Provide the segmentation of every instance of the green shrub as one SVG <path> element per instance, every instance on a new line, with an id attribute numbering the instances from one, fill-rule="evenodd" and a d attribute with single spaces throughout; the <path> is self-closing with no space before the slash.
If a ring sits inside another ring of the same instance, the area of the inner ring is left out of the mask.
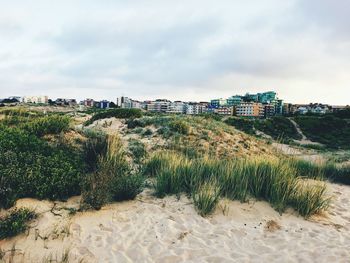
<path id="1" fill-rule="evenodd" d="M 138 174 L 134 174 L 136 175 L 126 175 L 118 177 L 115 177 L 110 186 L 111 188 L 112 199 L 116 201 L 133 200 L 138 194 L 142 192 L 144 185 L 144 177 Z"/>
<path id="2" fill-rule="evenodd" d="M 83 144 L 83 154 L 84 160 L 87 165 L 88 169 L 88 172 L 93 172 L 97 170 L 97 165 L 100 157 L 106 154 L 107 148 L 107 138 L 105 134 L 100 132 L 95 132 L 91 130 L 87 130 L 89 131 L 84 131 L 84 135 L 88 138 L 87 139 Z"/>
<path id="3" fill-rule="evenodd" d="M 175 132 L 177 132 L 181 134 L 186 135 L 190 133 L 190 127 L 187 123 L 182 120 L 174 120 L 169 123 L 169 128 Z"/>
<path id="4" fill-rule="evenodd" d="M 59 134 L 59 133 L 67 131 L 69 128 L 70 122 L 70 118 L 66 116 L 52 115 L 51 116 L 47 116 L 38 118 L 36 118 L 28 122 L 23 124 L 21 128 L 35 135 L 40 137 L 44 135 L 51 134 Z"/>
<path id="5" fill-rule="evenodd" d="M 150 129 L 146 129 L 143 133 L 144 136 L 151 136 L 153 133 L 154 132 Z"/>
<path id="6" fill-rule="evenodd" d="M 0 195 L 6 197 L 0 199 L 0 207 L 10 207 L 18 198 L 27 197 L 32 197 L 42 199 L 63 199 L 80 193 L 80 182 L 85 170 L 85 166 L 80 153 L 75 150 L 70 148 L 50 145 L 45 141 L 25 131 L 15 128 L 9 128 L 1 126 L 0 129 Z"/>
<path id="7" fill-rule="evenodd" d="M 19 208 L 21 209 L 17 209 L 13 210 L 7 215 L 0 217 L 0 240 L 7 238 L 12 237 L 24 232 L 28 229 L 28 223 L 32 220 L 36 218 L 37 216 L 34 212 L 28 209 L 24 208 Z"/>
<path id="8" fill-rule="evenodd" d="M 129 149 L 132 155 L 135 162 L 139 164 L 140 163 L 147 157 L 148 153 L 144 144 L 140 141 L 133 139 L 132 138 L 129 142 Z"/>
<path id="9" fill-rule="evenodd" d="M 142 117 L 142 113 L 141 110 L 137 109 L 108 109 L 110 110 L 101 111 L 94 114 L 91 119 L 85 122 L 84 125 L 86 126 L 92 124 L 94 121 L 102 119 L 114 117 L 117 118 L 138 118 Z"/>

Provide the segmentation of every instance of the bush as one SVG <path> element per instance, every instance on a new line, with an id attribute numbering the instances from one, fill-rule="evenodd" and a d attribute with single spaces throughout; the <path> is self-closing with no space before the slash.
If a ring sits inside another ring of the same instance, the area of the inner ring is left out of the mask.
<path id="1" fill-rule="evenodd" d="M 0 127 L 0 196 L 4 196 L 0 201 L 0 207 L 10 207 L 18 198 L 27 197 L 32 197 L 42 199 L 46 198 L 51 199 L 63 199 L 80 193 L 80 182 L 85 169 L 85 166 L 80 154 L 73 149 L 54 146 L 49 145 L 47 142 L 25 131 L 15 128 Z"/>
<path id="2" fill-rule="evenodd" d="M 181 134 L 186 135 L 190 133 L 190 127 L 187 123 L 182 120 L 174 120 L 169 123 L 169 128 L 175 132 L 177 132 Z"/>
<path id="3" fill-rule="evenodd" d="M 111 189 L 112 199 L 116 201 L 133 200 L 138 194 L 142 192 L 144 185 L 144 177 L 140 175 L 136 174 L 137 175 L 126 175 L 119 177 L 114 178 L 114 179 L 111 184 Z"/>
<path id="4" fill-rule="evenodd" d="M 102 111 L 95 113 L 90 120 L 87 121 L 83 124 L 86 126 L 92 124 L 94 121 L 102 119 L 114 117 L 117 118 L 138 118 L 142 117 L 142 113 L 141 110 L 137 109 L 109 109 L 111 110 Z"/>
<path id="5" fill-rule="evenodd" d="M 146 158 L 148 154 L 145 146 L 143 143 L 137 140 L 133 139 L 132 138 L 129 142 L 129 149 L 133 157 L 135 163 L 139 164 L 140 163 Z"/>
<path id="6" fill-rule="evenodd" d="M 66 116 L 52 115 L 51 116 L 47 116 L 34 119 L 24 124 L 23 124 L 21 128 L 35 135 L 40 137 L 44 135 L 51 134 L 59 134 L 59 133 L 67 131 L 69 128 L 70 122 L 70 118 Z"/>
<path id="7" fill-rule="evenodd" d="M 144 136 L 151 136 L 153 133 L 154 132 L 150 129 L 146 129 L 143 133 Z"/>
<path id="8" fill-rule="evenodd" d="M 8 215 L 1 217 L 0 218 L 0 240 L 18 235 L 18 234 L 22 233 L 28 229 L 28 223 L 32 220 L 36 218 L 37 216 L 34 212 L 28 209 L 24 208 L 19 208 L 21 209 L 16 209 L 11 211 Z"/>

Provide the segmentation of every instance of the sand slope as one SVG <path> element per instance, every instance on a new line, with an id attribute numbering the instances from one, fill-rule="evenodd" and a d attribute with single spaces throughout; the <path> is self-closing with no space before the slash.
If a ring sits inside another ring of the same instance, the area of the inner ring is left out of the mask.
<path id="1" fill-rule="evenodd" d="M 35 207 L 41 215 L 37 222 L 33 222 L 33 227 L 28 233 L 9 240 L 0 241 L 2 251 L 10 250 L 14 242 L 16 246 L 12 262 L 43 262 L 43 257 L 60 260 L 62 256 L 69 256 L 69 262 L 350 262 L 350 187 L 332 184 L 329 184 L 330 191 L 335 199 L 327 215 L 318 216 L 307 221 L 290 211 L 281 216 L 265 202 L 254 202 L 243 204 L 231 201 L 222 201 L 215 214 L 208 218 L 201 218 L 196 212 L 190 200 L 183 196 L 179 201 L 174 197 L 159 199 L 152 197 L 149 190 L 143 193 L 134 201 L 118 203 L 104 207 L 101 211 L 79 213 L 70 217 L 67 210 L 60 210 L 60 206 L 74 207 L 78 206 L 79 198 L 74 198 L 65 203 L 58 203 L 52 211 L 57 215 L 50 212 L 53 206 L 52 202 L 23 199 L 18 202 L 17 206 Z M 12 253 L 6 252 L 3 260 L 8 263 Z"/>

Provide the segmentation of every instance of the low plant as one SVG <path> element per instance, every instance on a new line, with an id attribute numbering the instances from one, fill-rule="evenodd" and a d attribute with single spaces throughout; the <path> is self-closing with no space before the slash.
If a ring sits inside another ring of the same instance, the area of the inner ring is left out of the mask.
<path id="1" fill-rule="evenodd" d="M 24 232 L 28 229 L 28 223 L 32 220 L 36 218 L 37 216 L 34 211 L 30 210 L 26 208 L 21 208 L 19 209 L 15 209 L 10 211 L 7 215 L 0 217 L 0 240 L 3 239 L 12 237 Z"/>

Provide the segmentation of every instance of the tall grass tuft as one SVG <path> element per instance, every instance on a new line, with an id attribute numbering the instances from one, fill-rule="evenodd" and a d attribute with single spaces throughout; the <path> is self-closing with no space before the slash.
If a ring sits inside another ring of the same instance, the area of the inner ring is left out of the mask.
<path id="1" fill-rule="evenodd" d="M 325 191 L 319 191 L 313 186 L 303 186 L 299 183 L 301 179 L 298 176 L 298 171 L 288 159 L 263 159 L 259 158 L 226 160 L 206 157 L 191 160 L 180 154 L 173 152 L 157 152 L 149 161 L 146 165 L 145 174 L 156 177 L 154 185 L 156 195 L 160 197 L 167 195 L 185 193 L 195 198 L 197 207 L 198 202 L 206 202 L 198 200 L 204 200 L 209 185 L 214 185 L 218 192 L 218 197 L 224 197 L 234 200 L 245 201 L 249 198 L 254 198 L 268 201 L 279 213 L 284 212 L 287 207 L 292 207 L 306 217 L 327 208 L 326 203 L 328 202 Z M 206 209 L 199 208 L 199 211 L 205 211 Z M 203 216 L 206 213 L 200 212 Z M 305 208 L 301 208 L 304 204 Z"/>
<path id="2" fill-rule="evenodd" d="M 202 184 L 193 194 L 193 198 L 194 204 L 196 208 L 201 216 L 205 216 L 209 215 L 214 212 L 217 205 L 219 201 L 220 195 L 220 188 L 218 184 L 217 184 L 215 180 L 211 180 Z"/>
<path id="3" fill-rule="evenodd" d="M 300 182 L 297 191 L 293 192 L 292 202 L 293 206 L 298 213 L 306 218 L 312 215 L 320 212 L 328 208 L 331 200 L 330 198 L 325 198 L 325 194 L 327 189 L 325 184 L 318 183 L 314 185 L 310 185 L 310 184 L 306 182 Z"/>
<path id="4" fill-rule="evenodd" d="M 134 199 L 138 193 L 142 191 L 144 184 L 144 177 L 138 174 L 133 173 L 126 158 L 126 153 L 123 147 L 123 143 L 117 135 L 109 135 L 107 138 L 106 152 L 98 156 L 97 169 L 94 173 L 92 173 L 84 183 L 82 197 L 82 208 L 89 208 L 100 209 L 105 204 L 112 201 L 120 201 Z"/>

